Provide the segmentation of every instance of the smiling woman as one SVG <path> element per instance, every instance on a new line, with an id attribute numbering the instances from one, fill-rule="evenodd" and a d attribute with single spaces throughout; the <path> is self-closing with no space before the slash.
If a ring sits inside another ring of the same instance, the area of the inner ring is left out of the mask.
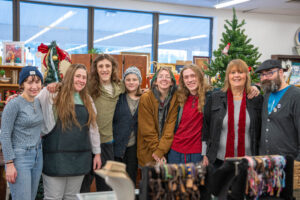
<path id="1" fill-rule="evenodd" d="M 226 157 L 244 156 L 247 155 L 251 156 L 258 154 L 258 145 L 261 128 L 261 112 L 263 100 L 262 96 L 260 95 L 249 100 L 246 95 L 250 90 L 250 84 L 251 82 L 247 64 L 242 60 L 236 59 L 229 62 L 226 70 L 224 86 L 221 91 L 213 92 L 208 98 L 204 110 L 204 137 L 207 138 L 209 145 L 207 149 L 207 154 L 209 161 L 216 167 L 220 167 Z"/>
<path id="2" fill-rule="evenodd" d="M 56 94 L 50 94 L 45 87 L 38 97 L 42 106 L 45 124 L 42 130 L 43 138 L 43 152 L 44 160 L 43 173 L 44 193 L 45 199 L 61 199 L 66 198 L 71 199 L 75 199 L 75 194 L 80 192 L 80 188 L 85 174 L 89 173 L 92 165 L 94 170 L 101 168 L 100 151 L 100 141 L 96 119 L 96 110 L 92 99 L 88 94 L 86 85 L 87 77 L 87 71 L 85 66 L 81 64 L 70 65 L 62 82 Z M 96 155 L 92 159 L 92 153 Z"/>
<path id="3" fill-rule="evenodd" d="M 144 166 L 148 163 L 153 162 L 166 163 L 166 155 L 168 152 L 172 143 L 173 138 L 178 106 L 176 88 L 176 81 L 174 76 L 170 69 L 162 67 L 155 73 L 151 83 L 151 89 L 142 95 L 140 100 L 138 116 L 138 126 L 137 149 L 138 162 L 140 166 Z"/>
<path id="4" fill-rule="evenodd" d="M 87 81 L 87 71 L 84 69 L 79 69 L 75 71 L 74 78 L 74 90 L 77 92 L 79 92 L 83 90 L 86 85 Z"/>
<path id="5" fill-rule="evenodd" d="M 10 101 L 5 107 L 2 116 L 0 139 L 6 167 L 6 179 L 10 186 L 10 190 L 12 195 L 12 199 L 20 199 L 29 200 L 35 198 L 42 170 L 43 160 L 40 135 L 43 122 L 43 116 L 41 106 L 39 101 L 36 97 L 41 90 L 43 77 L 36 67 L 29 66 L 21 68 L 19 84 L 23 90 L 23 94 Z"/>

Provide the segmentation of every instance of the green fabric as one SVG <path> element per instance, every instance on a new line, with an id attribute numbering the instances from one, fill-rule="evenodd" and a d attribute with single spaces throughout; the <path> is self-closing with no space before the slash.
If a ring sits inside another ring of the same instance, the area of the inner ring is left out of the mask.
<path id="1" fill-rule="evenodd" d="M 84 105 L 83 104 L 83 102 L 78 92 L 75 92 L 74 95 L 74 104 Z"/>
<path id="2" fill-rule="evenodd" d="M 122 83 L 116 84 L 118 83 L 112 83 L 113 89 L 114 91 L 112 95 L 107 92 L 103 87 L 100 88 L 101 92 L 100 96 L 94 100 L 95 105 L 97 110 L 97 115 L 96 119 L 99 130 L 100 135 L 101 143 L 105 143 L 110 142 L 113 140 L 113 133 L 112 129 L 113 125 L 113 118 L 116 105 L 117 102 L 120 94 L 125 92 L 124 91 L 124 86 Z"/>
<path id="3" fill-rule="evenodd" d="M 88 133 L 89 129 L 87 125 L 89 114 L 86 108 L 82 105 L 76 105 L 75 108 L 76 117 L 81 127 L 79 127 L 72 123 L 71 127 L 66 129 L 67 130 L 62 130 L 61 120 L 57 121 L 56 125 L 52 131 L 48 134 L 43 137 L 43 160 L 44 164 L 43 169 L 43 173 L 49 176 L 77 176 L 86 174 L 90 171 L 90 167 L 92 163 L 92 158 L 90 138 Z"/>

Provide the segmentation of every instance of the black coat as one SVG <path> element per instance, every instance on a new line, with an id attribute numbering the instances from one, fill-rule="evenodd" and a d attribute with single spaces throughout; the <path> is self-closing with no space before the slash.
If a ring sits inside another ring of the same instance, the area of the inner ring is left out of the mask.
<path id="1" fill-rule="evenodd" d="M 207 98 L 206 104 L 204 110 L 204 122 L 203 135 L 202 140 L 207 142 L 207 155 L 210 162 L 213 163 L 215 162 L 218 151 L 222 126 L 223 121 L 226 114 L 227 108 L 227 93 L 221 91 L 217 91 L 211 93 Z M 261 116 L 263 100 L 262 94 L 252 99 L 247 98 L 246 103 L 246 107 L 250 117 L 250 128 L 249 132 L 250 136 L 250 146 L 252 155 L 258 155 L 258 146 L 260 138 L 261 128 Z"/>
<path id="2" fill-rule="evenodd" d="M 114 156 L 116 157 L 123 158 L 125 153 L 130 136 L 132 131 L 134 131 L 135 135 L 136 138 L 137 136 L 137 126 L 138 110 L 137 108 L 133 116 L 132 115 L 127 101 L 126 94 L 121 94 L 118 101 L 116 105 L 113 122 L 113 127 L 114 149 Z"/>

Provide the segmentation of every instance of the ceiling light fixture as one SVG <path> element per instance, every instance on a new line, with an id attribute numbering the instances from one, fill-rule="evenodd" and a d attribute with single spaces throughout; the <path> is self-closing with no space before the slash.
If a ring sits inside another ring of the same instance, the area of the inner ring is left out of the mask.
<path id="1" fill-rule="evenodd" d="M 70 11 L 68 12 L 64 15 L 51 24 L 47 27 L 43 29 L 43 30 L 32 36 L 32 37 L 25 41 L 25 44 L 33 40 L 43 34 L 47 32 L 51 29 L 53 28 L 65 20 L 69 18 L 75 14 L 76 14 L 76 12 Z"/>
<path id="2" fill-rule="evenodd" d="M 127 30 L 125 31 L 110 35 L 94 40 L 94 43 L 96 43 L 106 40 L 110 39 L 124 35 L 135 32 L 150 28 L 152 27 L 152 24 L 148 24 L 150 25 L 146 25 L 132 29 Z M 77 46 L 66 50 L 67 52 L 82 48 L 86 47 L 88 45 L 84 44 L 83 45 Z M 158 23 L 161 25 L 169 22 L 171 20 L 163 20 Z"/>
<path id="3" fill-rule="evenodd" d="M 159 43 L 158 45 L 163 45 L 175 43 L 191 40 L 203 38 L 205 38 L 208 36 L 206 35 L 196 35 L 198 36 L 194 36 L 185 38 L 174 39 L 176 40 L 171 40 Z M 129 48 L 125 48 L 120 50 L 107 51 L 104 53 L 108 53 L 108 54 L 120 52 L 129 51 L 145 48 L 151 47 L 153 45 L 151 44 L 147 44 L 145 45 L 137 46 Z"/>
<path id="4" fill-rule="evenodd" d="M 251 0 L 230 0 L 232 1 L 228 1 L 220 3 L 219 3 L 213 6 L 217 9 L 222 8 L 238 4 L 243 3 Z"/>

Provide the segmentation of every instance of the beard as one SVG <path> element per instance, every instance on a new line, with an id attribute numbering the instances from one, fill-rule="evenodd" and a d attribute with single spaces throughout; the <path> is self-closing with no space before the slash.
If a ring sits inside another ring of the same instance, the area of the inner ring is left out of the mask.
<path id="1" fill-rule="evenodd" d="M 261 85 L 262 87 L 263 92 L 265 93 L 276 92 L 280 89 L 281 83 L 281 81 L 279 75 L 277 75 L 277 77 L 273 80 L 266 80 L 262 81 Z"/>

